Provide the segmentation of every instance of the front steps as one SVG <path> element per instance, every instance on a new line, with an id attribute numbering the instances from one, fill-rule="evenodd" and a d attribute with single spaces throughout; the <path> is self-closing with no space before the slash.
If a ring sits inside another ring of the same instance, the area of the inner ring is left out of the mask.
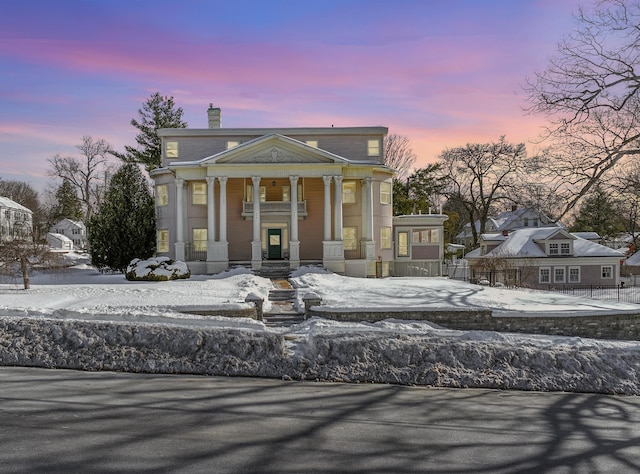
<path id="1" fill-rule="evenodd" d="M 298 313 L 295 308 L 295 303 L 297 296 L 297 292 L 291 285 L 287 279 L 277 278 L 272 278 L 273 287 L 269 292 L 268 298 L 271 303 L 271 308 L 263 314 L 263 320 L 267 326 L 289 326 L 303 322 L 306 319 L 304 313 Z"/>
<path id="2" fill-rule="evenodd" d="M 261 277 L 273 279 L 288 279 L 291 272 L 290 265 L 289 261 L 263 261 L 261 268 L 257 273 Z"/>

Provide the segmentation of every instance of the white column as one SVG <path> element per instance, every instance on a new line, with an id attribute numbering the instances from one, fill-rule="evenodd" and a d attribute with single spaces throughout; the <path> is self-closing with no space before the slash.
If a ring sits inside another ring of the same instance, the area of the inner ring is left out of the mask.
<path id="1" fill-rule="evenodd" d="M 372 184 L 373 178 L 368 177 L 363 180 L 363 218 L 363 231 L 365 240 L 374 240 L 373 235 L 373 205 Z"/>
<path id="2" fill-rule="evenodd" d="M 291 234 L 290 239 L 298 242 L 298 202 L 297 185 L 299 177 L 297 176 L 289 176 L 290 183 L 291 187 L 290 200 L 291 198 Z"/>
<path id="3" fill-rule="evenodd" d="M 331 198 L 330 191 L 332 176 L 323 176 L 324 186 L 324 241 L 331 241 Z"/>
<path id="4" fill-rule="evenodd" d="M 183 193 L 184 185 L 184 180 L 181 178 L 176 178 L 175 182 L 176 186 L 176 242 L 175 246 L 176 252 L 175 258 L 184 262 L 185 258 L 184 226 Z"/>
<path id="5" fill-rule="evenodd" d="M 207 232 L 208 242 L 215 242 L 215 215 L 216 217 L 215 208 L 215 177 L 206 177 L 207 185 Z"/>
<path id="6" fill-rule="evenodd" d="M 219 241 L 226 243 L 227 241 L 227 197 L 226 186 L 228 178 L 226 177 L 217 177 L 220 185 L 220 192 L 219 215 Z"/>
<path id="7" fill-rule="evenodd" d="M 291 227 L 289 243 L 289 259 L 291 268 L 298 268 L 300 263 L 300 255 L 299 248 L 300 246 L 298 232 L 298 193 L 297 186 L 299 178 L 298 176 L 289 176 L 291 192 L 290 194 L 291 204 Z"/>
<path id="8" fill-rule="evenodd" d="M 335 184 L 335 197 L 334 208 L 335 212 L 334 216 L 335 220 L 334 240 L 338 241 L 342 241 L 343 214 L 342 211 L 342 184 L 343 176 L 334 176 Z"/>
<path id="9" fill-rule="evenodd" d="M 260 176 L 252 176 L 253 188 L 253 229 L 252 252 L 252 269 L 261 269 L 262 254 L 261 237 L 260 212 L 260 190 L 259 190 L 261 178 Z"/>

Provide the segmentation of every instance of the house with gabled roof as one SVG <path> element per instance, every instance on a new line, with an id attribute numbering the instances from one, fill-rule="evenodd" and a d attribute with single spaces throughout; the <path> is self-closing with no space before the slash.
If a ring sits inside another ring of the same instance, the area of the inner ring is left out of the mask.
<path id="1" fill-rule="evenodd" d="M 510 210 L 502 212 L 495 216 L 490 216 L 487 220 L 484 234 L 501 233 L 505 231 L 510 232 L 517 229 L 536 228 L 546 227 L 559 228 L 564 227 L 559 223 L 555 222 L 537 210 L 532 208 L 518 208 L 515 204 Z M 455 243 L 467 246 L 468 247 L 474 244 L 471 224 L 467 222 L 461 232 L 456 235 L 454 239 Z M 474 224 L 477 232 L 480 230 L 480 222 L 478 219 Z"/>
<path id="2" fill-rule="evenodd" d="M 386 276 L 393 273 L 395 256 L 400 251 L 403 262 L 397 269 L 424 267 L 430 275 L 440 274 L 442 255 L 442 224 L 447 217 L 439 213 L 402 221 L 402 229 L 395 233 L 392 200 L 392 179 L 394 172 L 384 164 L 383 143 L 388 128 L 380 126 L 347 127 L 221 128 L 221 109 L 210 106 L 208 110 L 209 129 L 176 128 L 158 130 L 162 143 L 162 166 L 150 172 L 155 188 L 157 227 L 157 254 L 187 262 L 192 274 L 208 274 L 220 272 L 234 265 L 244 265 L 258 271 L 274 262 L 284 263 L 291 270 L 307 264 L 318 264 L 337 273 L 363 277 Z"/>
<path id="3" fill-rule="evenodd" d="M 6 197 L 0 196 L 0 242 L 11 241 L 17 239 L 26 239 L 31 238 L 33 229 L 33 212 L 24 206 Z"/>
<path id="4" fill-rule="evenodd" d="M 85 224 L 81 221 L 71 220 L 73 219 L 65 218 L 58 222 L 49 229 L 49 233 L 58 234 L 65 236 L 72 241 L 74 249 L 87 249 L 87 232 Z M 55 244 L 55 239 L 53 241 Z"/>
<path id="5" fill-rule="evenodd" d="M 466 254 L 473 280 L 485 279 L 491 283 L 510 283 L 533 288 L 545 288 L 556 285 L 576 286 L 587 285 L 601 285 L 606 286 L 619 284 L 620 266 L 624 257 L 623 253 L 571 233 L 563 228 L 551 228 L 523 229 L 497 234 L 482 234 L 480 238 L 480 247 Z"/>

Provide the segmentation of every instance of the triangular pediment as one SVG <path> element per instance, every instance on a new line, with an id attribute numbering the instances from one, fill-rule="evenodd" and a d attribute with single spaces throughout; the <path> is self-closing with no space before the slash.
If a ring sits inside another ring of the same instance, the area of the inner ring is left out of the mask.
<path id="1" fill-rule="evenodd" d="M 274 134 L 261 137 L 242 144 L 234 148 L 201 160 L 200 165 L 225 164 L 284 164 L 307 163 L 341 163 L 347 161 L 341 157 L 320 149 L 312 147 L 301 142 L 281 135 Z"/>

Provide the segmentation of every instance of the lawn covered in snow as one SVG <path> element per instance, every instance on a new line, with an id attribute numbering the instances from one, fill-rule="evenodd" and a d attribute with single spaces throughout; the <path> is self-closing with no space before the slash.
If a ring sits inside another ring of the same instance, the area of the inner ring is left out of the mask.
<path id="1" fill-rule="evenodd" d="M 427 322 L 387 320 L 377 323 L 342 323 L 316 318 L 288 328 L 267 327 L 261 322 L 243 318 L 206 317 L 186 314 L 184 310 L 199 308 L 241 307 L 248 293 L 264 296 L 266 310 L 270 281 L 242 270 L 164 282 L 129 282 L 120 274 L 103 274 L 83 263 L 63 271 L 33 275 L 31 290 L 23 290 L 20 281 L 0 283 L 0 363 L 7 365 L 176 373 L 226 374 L 300 379 L 415 384 L 456 387 L 485 387 L 536 390 L 562 390 L 640 395 L 640 342 L 445 330 Z M 599 301 L 537 291 L 492 288 L 441 278 L 413 278 L 357 279 L 302 268 L 292 276 L 300 298 L 310 291 L 322 297 L 324 305 L 339 308 L 489 308 L 495 313 L 526 316 L 536 314 L 563 316 L 575 314 L 601 314 L 640 311 L 639 305 Z"/>

